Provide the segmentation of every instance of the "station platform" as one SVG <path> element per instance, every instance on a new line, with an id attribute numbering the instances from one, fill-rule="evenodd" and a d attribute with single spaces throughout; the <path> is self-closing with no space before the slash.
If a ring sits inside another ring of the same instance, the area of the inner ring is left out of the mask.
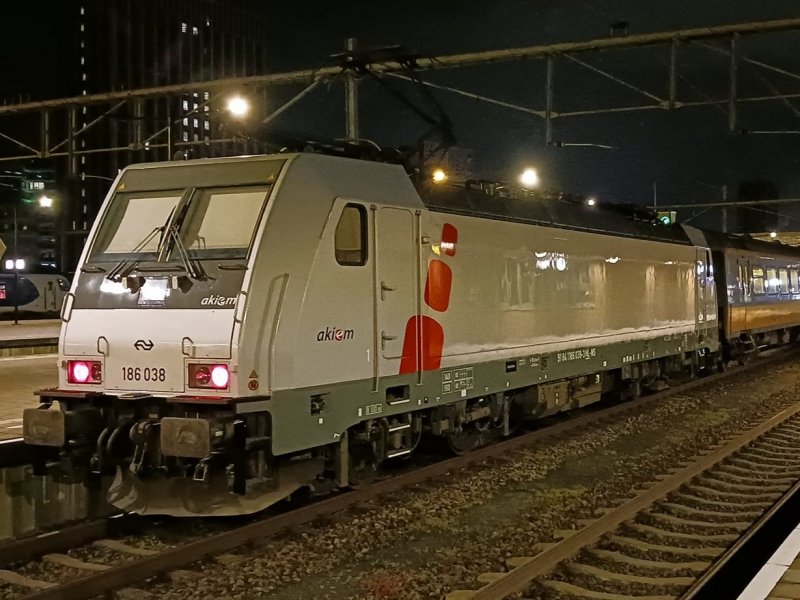
<path id="1" fill-rule="evenodd" d="M 57 385 L 57 341 L 61 324 L 59 319 L 48 320 L 23 320 L 16 324 L 12 321 L 0 321 L 0 380 L 4 381 L 0 389 L 0 442 L 20 437 L 22 432 L 22 412 L 24 408 L 36 406 L 37 399 L 33 391 Z"/>
<path id="2" fill-rule="evenodd" d="M 739 596 L 737 600 L 781 600 L 800 599 L 800 524 L 798 524 L 743 591 Z"/>
<path id="3" fill-rule="evenodd" d="M 50 340 L 58 338 L 61 324 L 61 320 L 57 319 L 50 319 L 46 320 L 38 320 L 20 321 L 17 325 L 12 321 L 0 321 L 0 340 L 4 341 L 29 340 Z"/>

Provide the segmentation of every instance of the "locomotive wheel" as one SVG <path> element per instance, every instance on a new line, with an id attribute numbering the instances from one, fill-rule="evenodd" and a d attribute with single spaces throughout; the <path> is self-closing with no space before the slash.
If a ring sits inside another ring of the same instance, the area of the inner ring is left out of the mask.
<path id="1" fill-rule="evenodd" d="M 448 446 L 453 453 L 457 455 L 463 455 L 479 448 L 490 442 L 494 437 L 488 427 L 477 426 L 474 424 L 467 424 L 453 430 L 448 431 L 444 437 Z"/>

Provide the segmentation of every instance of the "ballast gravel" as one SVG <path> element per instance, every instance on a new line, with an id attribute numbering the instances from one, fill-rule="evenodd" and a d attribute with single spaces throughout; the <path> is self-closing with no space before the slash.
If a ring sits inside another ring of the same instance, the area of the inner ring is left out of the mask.
<path id="1" fill-rule="evenodd" d="M 161 600 L 209 598 L 297 600 L 304 599 L 412 600 L 444 597 L 451 590 L 477 588 L 476 578 L 481 572 L 504 571 L 507 558 L 533 555 L 544 545 L 579 529 L 581 520 L 595 516 L 598 510 L 617 506 L 636 489 L 656 480 L 657 476 L 766 419 L 794 401 L 800 391 L 800 363 L 785 361 L 733 376 L 711 386 L 669 398 L 617 421 L 586 428 L 460 473 L 374 501 L 264 541 L 260 546 L 192 565 L 197 574 L 190 586 L 158 581 L 140 586 Z M 557 598 L 550 592 L 542 591 L 542 597 Z"/>

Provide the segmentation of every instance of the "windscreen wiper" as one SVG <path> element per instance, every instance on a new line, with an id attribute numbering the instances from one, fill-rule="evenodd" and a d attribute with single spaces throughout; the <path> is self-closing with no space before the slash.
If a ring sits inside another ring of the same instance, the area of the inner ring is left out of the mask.
<path id="1" fill-rule="evenodd" d="M 119 283 L 123 278 L 128 276 L 142 260 L 141 258 L 130 258 L 122 260 L 113 267 L 107 274 L 105 278 Z M 165 226 L 157 226 L 151 231 L 131 250 L 130 254 L 135 255 L 141 252 L 143 248 L 149 244 L 156 235 L 164 230 Z"/>
<path id="2" fill-rule="evenodd" d="M 189 255 L 188 251 L 182 241 L 176 225 L 174 224 L 168 227 L 168 237 L 171 239 L 188 276 L 192 279 L 199 281 L 208 279 L 208 275 L 200 262 L 192 259 Z"/>

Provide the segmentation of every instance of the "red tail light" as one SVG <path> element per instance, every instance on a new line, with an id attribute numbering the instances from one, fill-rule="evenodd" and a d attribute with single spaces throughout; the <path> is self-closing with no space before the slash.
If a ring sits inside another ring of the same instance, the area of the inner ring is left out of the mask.
<path id="1" fill-rule="evenodd" d="M 74 361 L 70 360 L 67 364 L 67 378 L 69 383 L 86 384 L 98 384 L 102 382 L 102 363 L 99 361 Z"/>
<path id="2" fill-rule="evenodd" d="M 212 389 L 223 390 L 229 388 L 230 374 L 229 369 L 227 365 L 217 364 L 188 364 L 188 387 L 198 389 Z"/>

